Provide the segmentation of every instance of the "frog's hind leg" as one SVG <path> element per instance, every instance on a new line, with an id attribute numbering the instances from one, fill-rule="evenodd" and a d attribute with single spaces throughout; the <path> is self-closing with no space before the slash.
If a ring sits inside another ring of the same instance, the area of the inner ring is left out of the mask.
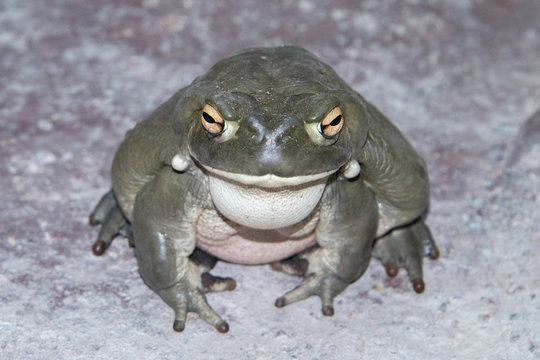
<path id="1" fill-rule="evenodd" d="M 89 222 L 91 226 L 101 225 L 100 231 L 97 239 L 92 246 L 93 253 L 98 256 L 104 254 L 105 250 L 109 247 L 112 241 L 118 234 L 128 238 L 131 247 L 133 244 L 133 239 L 131 226 L 123 214 L 117 202 L 112 190 L 103 196 L 89 217 Z"/>
<path id="2" fill-rule="evenodd" d="M 425 288 L 422 265 L 424 256 L 428 256 L 432 259 L 437 259 L 439 255 L 439 251 L 429 229 L 422 219 L 418 219 L 412 223 L 396 229 L 376 240 L 373 251 L 374 256 L 380 260 L 385 267 L 387 274 L 391 277 L 395 277 L 398 273 L 400 268 L 405 268 L 414 289 L 417 293 L 422 293 Z"/>

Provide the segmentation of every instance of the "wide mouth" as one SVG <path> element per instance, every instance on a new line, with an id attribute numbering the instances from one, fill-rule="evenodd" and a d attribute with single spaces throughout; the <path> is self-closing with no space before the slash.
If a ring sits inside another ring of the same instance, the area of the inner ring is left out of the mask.
<path id="1" fill-rule="evenodd" d="M 248 186 L 254 186 L 266 188 L 278 188 L 299 186 L 319 181 L 328 177 L 340 169 L 336 169 L 316 174 L 287 177 L 281 177 L 271 173 L 263 175 L 251 175 L 224 171 L 200 164 L 203 168 L 213 175 L 233 182 Z"/>

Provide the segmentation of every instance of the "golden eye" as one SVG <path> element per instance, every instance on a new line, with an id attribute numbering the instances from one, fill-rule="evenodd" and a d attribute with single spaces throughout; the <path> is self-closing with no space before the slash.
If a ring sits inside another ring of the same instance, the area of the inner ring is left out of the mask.
<path id="1" fill-rule="evenodd" d="M 225 122 L 223 118 L 215 108 L 208 104 L 203 107 L 201 118 L 201 122 L 206 131 L 212 135 L 216 136 L 222 133 L 225 126 Z"/>
<path id="2" fill-rule="evenodd" d="M 337 136 L 341 130 L 343 126 L 343 117 L 341 109 L 338 106 L 332 109 L 320 123 L 320 131 L 322 135 L 326 138 L 333 138 Z"/>

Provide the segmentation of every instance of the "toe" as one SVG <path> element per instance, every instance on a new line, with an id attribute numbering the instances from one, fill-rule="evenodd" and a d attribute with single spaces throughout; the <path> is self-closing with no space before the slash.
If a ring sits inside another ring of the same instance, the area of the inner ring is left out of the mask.
<path id="1" fill-rule="evenodd" d="M 110 210 L 117 206 L 116 200 L 112 190 L 102 196 L 102 197 L 92 212 L 89 217 L 89 221 L 90 225 L 94 226 L 102 223 L 107 216 Z"/>
<path id="2" fill-rule="evenodd" d="M 94 244 L 92 248 L 95 255 L 102 255 L 106 250 L 112 242 L 115 236 L 120 233 L 120 229 L 125 225 L 126 221 L 119 207 L 115 206 L 106 215 L 102 222 L 100 220 L 101 226 L 98 236 L 98 240 Z"/>
<path id="3" fill-rule="evenodd" d="M 424 290 L 424 283 L 422 279 L 423 277 L 423 269 L 422 258 L 410 257 L 405 265 L 408 275 L 410 280 L 413 285 L 413 287 L 417 293 L 422 293 Z"/>
<path id="4" fill-rule="evenodd" d="M 291 258 L 275 262 L 271 264 L 271 268 L 276 271 L 284 272 L 284 273 L 296 276 L 304 276 L 306 273 L 309 265 L 309 261 L 307 259 L 296 256 Z"/>
<path id="5" fill-rule="evenodd" d="M 235 280 L 231 278 L 227 277 L 220 277 L 212 275 L 206 272 L 201 275 L 201 282 L 203 289 L 204 293 L 213 292 L 230 291 L 235 289 L 237 284 Z"/>
<path id="6" fill-rule="evenodd" d="M 186 319 L 187 313 L 187 305 L 184 300 L 177 305 L 177 306 L 175 310 L 175 321 L 174 319 L 173 327 L 174 331 L 178 332 L 182 332 L 185 328 Z"/>
<path id="7" fill-rule="evenodd" d="M 334 314 L 334 309 L 333 305 L 334 297 L 333 293 L 330 288 L 326 288 L 322 293 L 321 297 L 322 305 L 322 312 L 324 316 L 333 316 Z"/>
<path id="8" fill-rule="evenodd" d="M 422 278 L 417 279 L 411 280 L 412 285 L 415 292 L 419 294 L 423 293 L 425 289 L 425 284 Z"/>
<path id="9" fill-rule="evenodd" d="M 410 229 L 413 235 L 421 245 L 423 249 L 422 256 L 429 256 L 433 261 L 439 257 L 439 251 L 433 238 L 431 231 L 428 227 L 423 220 L 419 220 L 410 227 Z"/>
<path id="10" fill-rule="evenodd" d="M 134 238 L 132 229 L 131 224 L 127 223 L 129 222 L 124 222 L 121 226 L 118 232 L 118 234 L 128 239 L 128 245 L 133 248 L 135 247 Z"/>
<path id="11" fill-rule="evenodd" d="M 107 247 L 107 245 L 104 241 L 100 240 L 96 240 L 93 245 L 92 248 L 94 255 L 99 256 L 103 255 Z"/>
<path id="12" fill-rule="evenodd" d="M 439 250 L 435 247 L 433 247 L 429 253 L 429 258 L 433 260 L 437 260 L 439 258 L 440 254 Z"/>
<path id="13" fill-rule="evenodd" d="M 182 332 L 185 328 L 185 321 L 181 320 L 175 320 L 173 324 L 173 327 L 174 331 L 178 332 Z"/>
<path id="14" fill-rule="evenodd" d="M 100 221 L 99 220 L 95 218 L 94 214 L 90 214 L 89 217 L 89 225 L 94 226 L 96 226 L 100 224 Z"/>
<path id="15" fill-rule="evenodd" d="M 198 291 L 192 294 L 192 300 L 191 298 L 192 306 L 191 305 L 192 311 L 198 313 L 201 319 L 213 326 L 220 332 L 227 332 L 229 328 L 228 324 L 208 305 L 205 295 L 202 292 Z"/>
<path id="16" fill-rule="evenodd" d="M 387 275 L 392 278 L 397 276 L 399 272 L 399 268 L 396 264 L 390 263 L 392 264 L 386 264 L 385 267 Z"/>
<path id="17" fill-rule="evenodd" d="M 216 330 L 221 333 L 227 333 L 229 330 L 229 324 L 227 322 L 223 321 L 221 322 L 215 326 Z"/>
<path id="18" fill-rule="evenodd" d="M 280 298 L 276 299 L 275 306 L 278 307 L 283 307 L 292 303 L 300 301 L 305 299 L 315 294 L 315 288 L 316 284 L 314 283 L 315 279 L 314 277 L 309 277 L 304 280 L 301 285 L 288 292 Z"/>
<path id="19" fill-rule="evenodd" d="M 327 305 L 322 307 L 322 312 L 324 316 L 326 316 L 330 317 L 334 315 L 334 310 L 333 306 L 329 305 Z"/>
<path id="20" fill-rule="evenodd" d="M 280 297 L 275 300 L 275 306 L 279 308 L 281 308 L 287 305 L 285 301 L 285 299 L 284 297 Z"/>

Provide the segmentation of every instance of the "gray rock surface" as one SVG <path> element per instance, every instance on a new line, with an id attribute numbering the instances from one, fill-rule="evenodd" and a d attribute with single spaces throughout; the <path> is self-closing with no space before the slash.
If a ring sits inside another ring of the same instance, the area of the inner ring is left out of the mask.
<path id="1" fill-rule="evenodd" d="M 540 227 L 540 153 L 538 115 L 533 116 L 540 108 L 540 2 L 534 0 L 380 1 L 251 1 L 137 0 L 126 1 L 40 0 L 32 1 L 2 0 L 0 10 L 0 359 L 529 359 L 540 358 Z M 425 263 L 426 293 L 415 295 L 402 272 L 394 279 L 387 278 L 381 265 L 374 260 L 366 274 L 337 299 L 335 317 L 325 319 L 315 298 L 281 309 L 273 308 L 274 299 L 298 283 L 298 279 L 271 271 L 267 266 L 253 267 L 219 263 L 216 273 L 234 277 L 240 286 L 234 292 L 209 295 L 209 301 L 231 324 L 231 331 L 223 336 L 201 321 L 189 321 L 183 335 L 171 331 L 172 311 L 141 282 L 132 250 L 120 239 L 99 259 L 89 251 L 98 231 L 88 226 L 86 217 L 100 196 L 109 188 L 109 170 L 113 154 L 126 131 L 180 87 L 187 84 L 222 57 L 250 46 L 300 45 L 318 54 L 394 121 L 412 141 L 428 163 L 432 183 L 432 207 L 428 221 L 441 249 L 441 259 Z"/>

